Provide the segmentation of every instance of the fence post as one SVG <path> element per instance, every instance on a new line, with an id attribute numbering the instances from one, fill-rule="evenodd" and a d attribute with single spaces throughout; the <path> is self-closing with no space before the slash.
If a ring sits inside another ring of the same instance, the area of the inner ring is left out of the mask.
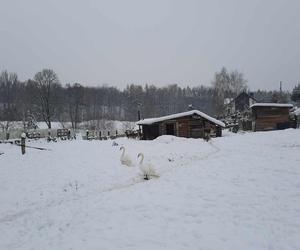
<path id="1" fill-rule="evenodd" d="M 21 135 L 21 150 L 23 156 L 25 153 L 25 144 L 26 134 L 23 132 Z"/>
<path id="2" fill-rule="evenodd" d="M 110 131 L 106 132 L 108 133 L 108 137 L 110 137 Z"/>
<path id="3" fill-rule="evenodd" d="M 116 136 L 118 136 L 118 131 L 116 129 Z"/>
<path id="4" fill-rule="evenodd" d="M 51 131 L 49 129 L 48 132 L 47 141 L 50 142 L 51 140 Z"/>
<path id="5" fill-rule="evenodd" d="M 6 140 L 9 140 L 10 136 L 10 133 L 8 132 L 6 132 Z"/>
<path id="6" fill-rule="evenodd" d="M 103 139 L 101 137 L 101 131 L 99 131 L 99 140 Z"/>
<path id="7" fill-rule="evenodd" d="M 89 135 L 89 130 L 86 130 L 86 138 L 88 141 Z"/>

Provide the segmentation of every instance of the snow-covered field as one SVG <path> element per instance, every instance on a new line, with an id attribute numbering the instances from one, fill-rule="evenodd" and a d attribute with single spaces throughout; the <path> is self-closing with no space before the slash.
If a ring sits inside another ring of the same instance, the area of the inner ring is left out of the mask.
<path id="1" fill-rule="evenodd" d="M 164 136 L 152 141 L 139 141 L 122 138 L 117 140 L 118 146 L 112 146 L 112 141 L 66 141 L 55 143 L 48 143 L 44 141 L 32 142 L 28 145 L 49 148 L 47 152 L 28 148 L 26 154 L 22 156 L 18 146 L 0 144 L 0 170 L 0 249 L 177 249 L 300 249 L 300 129 L 283 131 L 263 132 L 240 134 L 225 133 L 224 137 L 213 139 L 208 143 L 200 139 L 189 139 Z M 120 164 L 120 146 L 124 146 L 135 163 L 138 152 L 144 152 L 146 162 L 152 162 L 161 177 L 144 182 L 137 166 L 129 168 Z"/>

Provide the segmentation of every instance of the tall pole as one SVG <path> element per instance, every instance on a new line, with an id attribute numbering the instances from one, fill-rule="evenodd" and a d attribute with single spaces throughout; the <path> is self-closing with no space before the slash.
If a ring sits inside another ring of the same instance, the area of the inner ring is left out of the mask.
<path id="1" fill-rule="evenodd" d="M 138 121 L 141 119 L 140 114 L 140 110 L 138 110 Z"/>
<path id="2" fill-rule="evenodd" d="M 25 153 L 25 144 L 26 134 L 23 132 L 21 135 L 21 152 L 23 156 Z"/>
<path id="3" fill-rule="evenodd" d="M 283 100 L 282 93 L 282 81 L 280 81 L 280 89 L 279 100 L 280 104 Z"/>
<path id="4" fill-rule="evenodd" d="M 140 110 L 138 110 L 138 121 L 142 120 L 141 119 L 140 114 Z M 139 124 L 138 128 L 139 126 L 139 133 L 141 133 L 141 128 Z"/>

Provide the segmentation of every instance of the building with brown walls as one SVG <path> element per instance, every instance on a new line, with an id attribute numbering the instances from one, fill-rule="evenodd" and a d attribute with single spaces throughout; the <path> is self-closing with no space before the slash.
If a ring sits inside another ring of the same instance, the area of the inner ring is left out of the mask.
<path id="1" fill-rule="evenodd" d="M 277 130 L 289 128 L 291 127 L 290 118 L 289 114 L 290 110 L 293 106 L 292 104 L 270 103 L 255 103 L 250 107 L 252 111 L 252 130 L 255 131 L 260 131 Z"/>
<path id="2" fill-rule="evenodd" d="M 162 135 L 172 135 L 180 137 L 193 138 L 206 138 L 211 136 L 215 136 L 217 137 L 222 135 L 222 128 L 226 127 L 223 122 L 216 119 L 198 110 L 192 110 L 190 111 L 184 112 L 166 116 L 161 117 L 144 119 L 137 122 L 137 126 L 138 125 L 142 127 L 142 139 L 147 140 L 151 140 L 156 138 Z"/>

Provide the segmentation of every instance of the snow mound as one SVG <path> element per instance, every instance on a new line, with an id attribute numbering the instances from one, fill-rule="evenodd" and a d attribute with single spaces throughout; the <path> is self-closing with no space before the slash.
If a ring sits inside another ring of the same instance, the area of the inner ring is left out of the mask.
<path id="1" fill-rule="evenodd" d="M 181 143 L 179 142 L 185 142 L 190 139 L 186 138 L 180 137 L 178 137 L 170 135 L 162 135 L 164 136 L 160 136 L 153 140 L 153 142 L 164 143 L 168 144 L 170 143 L 177 142 Z"/>

